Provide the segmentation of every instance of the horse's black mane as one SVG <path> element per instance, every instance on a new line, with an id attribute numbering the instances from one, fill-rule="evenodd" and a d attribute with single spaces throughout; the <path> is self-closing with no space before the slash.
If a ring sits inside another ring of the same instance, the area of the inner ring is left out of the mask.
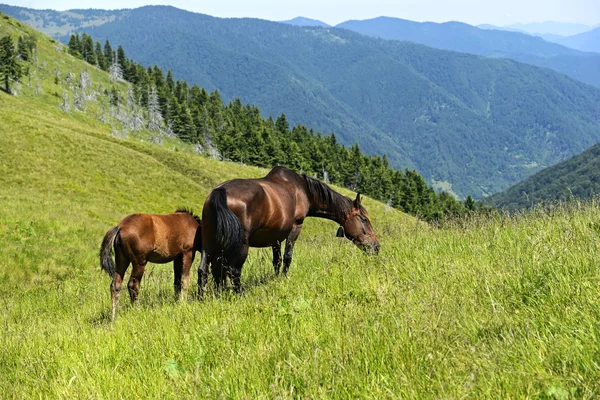
<path id="1" fill-rule="evenodd" d="M 189 208 L 181 207 L 183 208 L 179 208 L 174 212 L 178 213 L 176 212 L 186 213 L 190 215 L 200 224 L 202 224 L 201 218 L 199 216 L 195 215 L 192 209 L 187 209 Z"/>
<path id="2" fill-rule="evenodd" d="M 324 206 L 333 213 L 337 220 L 342 221 L 352 208 L 352 200 L 347 197 L 340 194 L 318 180 L 310 177 L 302 173 L 302 178 L 307 182 L 308 194 L 312 203 L 315 204 L 320 204 Z"/>

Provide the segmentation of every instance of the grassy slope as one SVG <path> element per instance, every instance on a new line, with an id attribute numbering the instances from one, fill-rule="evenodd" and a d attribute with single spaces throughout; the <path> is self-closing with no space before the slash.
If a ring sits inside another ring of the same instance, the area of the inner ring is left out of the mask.
<path id="1" fill-rule="evenodd" d="M 262 176 L 263 171 L 208 160 L 182 151 L 177 152 L 134 140 L 112 139 L 107 128 L 80 113 L 62 114 L 51 97 L 24 96 L 15 98 L 0 94 L 0 188 L 0 338 L 0 393 L 8 398 L 55 397 L 133 398 L 230 397 L 523 397 L 556 396 L 597 397 L 600 392 L 598 311 L 598 205 L 524 216 L 504 221 L 481 221 L 436 230 L 370 200 L 366 202 L 382 244 L 380 257 L 366 257 L 350 244 L 334 239 L 335 224 L 309 219 L 297 245 L 289 279 L 272 279 L 269 251 L 253 249 L 243 272 L 244 295 L 211 295 L 206 301 L 172 302 L 171 266 L 150 266 L 143 283 L 140 304 L 133 309 L 123 296 L 120 317 L 114 325 L 108 324 L 109 280 L 97 267 L 97 249 L 104 232 L 130 212 L 168 212 L 180 205 L 200 207 L 209 187 L 233 176 Z M 59 59 L 44 42 L 40 54 L 81 67 L 78 62 Z"/>

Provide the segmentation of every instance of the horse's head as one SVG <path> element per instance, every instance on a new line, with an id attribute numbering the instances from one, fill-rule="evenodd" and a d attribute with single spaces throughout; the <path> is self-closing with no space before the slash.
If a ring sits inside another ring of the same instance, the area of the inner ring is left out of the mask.
<path id="1" fill-rule="evenodd" d="M 337 237 L 346 237 L 361 249 L 368 253 L 375 254 L 379 253 L 380 245 L 371 225 L 367 211 L 361 204 L 361 198 L 359 193 L 356 198 L 352 203 L 352 207 L 349 213 L 347 213 L 337 232 Z"/>

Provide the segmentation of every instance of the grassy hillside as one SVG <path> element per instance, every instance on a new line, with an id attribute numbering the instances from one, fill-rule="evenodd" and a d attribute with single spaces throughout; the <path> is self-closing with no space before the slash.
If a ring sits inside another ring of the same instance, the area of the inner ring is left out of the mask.
<path id="1" fill-rule="evenodd" d="M 265 116 L 285 113 L 292 124 L 301 123 L 325 133 L 334 132 L 343 144 L 358 143 L 366 153 L 386 153 L 394 167 L 417 169 L 429 182 L 464 197 L 469 194 L 479 197 L 501 191 L 542 169 L 580 152 L 600 140 L 600 118 L 596 108 L 600 101 L 600 90 L 570 79 L 561 74 L 504 59 L 492 59 L 434 49 L 411 43 L 374 39 L 342 29 L 305 28 L 255 19 L 221 19 L 167 7 L 145 7 L 129 11 L 120 19 L 85 30 L 97 40 L 109 39 L 113 45 L 122 44 L 129 57 L 146 65 L 158 64 L 173 71 L 174 76 L 210 90 L 218 88 L 224 99 L 240 98 L 259 107 Z M 582 62 L 570 69 L 593 71 Z M 557 62 L 568 66 L 568 59 L 556 58 Z M 562 51 L 574 52 L 553 44 L 547 44 Z"/>
<path id="2" fill-rule="evenodd" d="M 485 202 L 496 207 L 511 210 L 530 208 L 540 203 L 554 203 L 567 201 L 575 199 L 588 199 L 600 194 L 600 144 L 596 144 L 582 153 L 568 160 L 543 170 L 533 176 L 502 192 L 489 197 Z"/>
<path id="3" fill-rule="evenodd" d="M 53 72 L 41 82 L 42 94 L 24 84 L 16 98 L 0 92 L 0 188 L 0 331 L 0 393 L 7 398 L 116 398 L 249 397 L 308 398 L 315 397 L 416 398 L 500 397 L 595 398 L 600 394 L 598 315 L 598 203 L 502 219 L 458 221 L 436 229 L 366 198 L 365 202 L 383 249 L 378 257 L 366 257 L 351 244 L 334 238 L 336 224 L 309 218 L 296 246 L 289 279 L 273 278 L 269 250 L 252 249 L 241 279 L 245 288 L 242 296 L 211 292 L 204 301 L 173 302 L 171 265 L 149 265 L 142 286 L 140 303 L 133 308 L 124 300 L 116 324 L 109 324 L 109 278 L 98 269 L 98 248 L 104 232 L 131 212 L 169 212 L 181 205 L 198 208 L 212 185 L 233 177 L 261 176 L 266 171 L 202 158 L 175 140 L 160 146 L 138 140 L 144 135 L 127 139 L 114 138 L 108 125 L 98 122 L 92 103 L 85 112 L 65 113 L 58 107 L 62 99 L 54 95 Z M 56 50 L 54 44 L 40 35 L 38 78 L 58 64 L 79 75 L 86 64 Z M 0 32 L 14 34 L 27 29 L 10 20 L 1 19 Z M 109 79 L 98 71 L 90 70 L 94 82 Z"/>

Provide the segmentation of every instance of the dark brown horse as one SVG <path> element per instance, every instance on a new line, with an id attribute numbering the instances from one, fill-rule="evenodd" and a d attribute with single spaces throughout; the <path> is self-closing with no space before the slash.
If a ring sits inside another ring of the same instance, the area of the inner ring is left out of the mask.
<path id="1" fill-rule="evenodd" d="M 104 237 L 100 251 L 100 260 L 101 268 L 113 278 L 111 285 L 112 305 L 112 319 L 115 319 L 118 307 L 119 297 L 125 273 L 130 263 L 134 266 L 128 283 L 128 288 L 132 304 L 137 299 L 141 282 L 147 262 L 158 263 L 166 263 L 174 261 L 174 282 L 175 296 L 185 300 L 189 286 L 189 275 L 196 251 L 201 251 L 202 221 L 190 211 L 183 209 L 178 209 L 175 213 L 166 215 L 146 214 L 133 214 L 126 217 L 115 227 L 109 230 Z M 114 248 L 116 266 L 111 255 Z"/>
<path id="2" fill-rule="evenodd" d="M 230 278 L 236 291 L 240 291 L 240 282 L 241 270 L 247 256 L 249 247 L 272 247 L 274 272 L 278 275 L 281 264 L 281 242 L 286 241 L 283 263 L 283 274 L 286 275 L 292 260 L 292 251 L 306 217 L 317 217 L 332 220 L 341 225 L 337 236 L 345 236 L 365 251 L 377 253 L 380 246 L 372 227 L 366 210 L 362 206 L 359 194 L 354 201 L 338 193 L 319 181 L 283 167 L 274 167 L 266 177 L 259 179 L 236 179 L 223 183 L 212 191 L 205 201 L 203 211 L 202 260 L 198 270 L 199 293 L 201 296 L 207 280 L 208 269 L 212 264 L 212 271 L 217 287 L 225 282 L 225 266 L 229 270 Z"/>

